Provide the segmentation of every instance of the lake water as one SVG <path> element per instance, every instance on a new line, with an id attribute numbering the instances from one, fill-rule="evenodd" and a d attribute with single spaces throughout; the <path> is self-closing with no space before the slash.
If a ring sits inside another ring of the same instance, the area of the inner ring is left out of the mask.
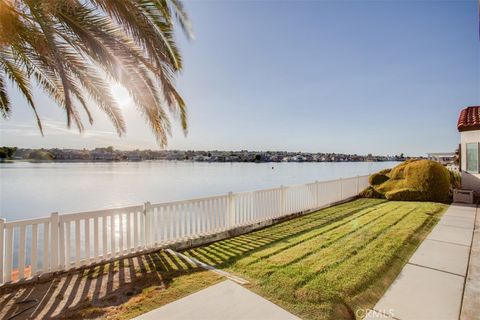
<path id="1" fill-rule="evenodd" d="M 52 212 L 69 213 L 139 204 L 149 201 L 153 203 L 201 197 L 239 191 L 245 191 L 318 181 L 322 181 L 368 174 L 394 166 L 397 162 L 358 162 L 336 163 L 214 163 L 159 161 L 140 162 L 96 163 L 32 163 L 26 162 L 0 163 L 0 217 L 5 218 L 9 221 L 47 216 Z"/>

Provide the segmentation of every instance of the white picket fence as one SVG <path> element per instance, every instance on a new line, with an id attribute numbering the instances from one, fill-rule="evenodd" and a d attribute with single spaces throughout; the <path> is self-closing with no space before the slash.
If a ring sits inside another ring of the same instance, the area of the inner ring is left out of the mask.
<path id="1" fill-rule="evenodd" d="M 204 198 L 154 204 L 148 202 L 142 205 L 70 214 L 52 213 L 49 217 L 27 220 L 7 222 L 0 218 L 0 284 L 19 280 L 46 273 L 74 268 L 146 250 L 185 239 L 218 232 L 295 213 L 317 208 L 352 197 L 368 185 L 368 175 L 350 178 L 268 189 L 249 192 L 242 192 Z"/>

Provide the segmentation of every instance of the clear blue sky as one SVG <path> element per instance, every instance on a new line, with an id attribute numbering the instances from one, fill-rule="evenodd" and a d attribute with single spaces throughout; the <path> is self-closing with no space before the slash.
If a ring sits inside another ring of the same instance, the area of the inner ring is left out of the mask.
<path id="1" fill-rule="evenodd" d="M 235 1 L 186 1 L 186 7 L 192 18 L 196 38 L 192 43 L 178 37 L 184 54 L 185 68 L 177 83 L 188 102 L 190 129 L 186 138 L 177 129 L 169 145 L 169 149 L 232 149 L 313 151 L 359 153 L 422 155 L 429 152 L 454 150 L 460 139 L 455 127 L 458 114 L 463 106 L 480 104 L 480 46 L 478 30 L 478 7 L 475 1 Z M 27 147 L 60 147 L 91 148 L 108 144 L 122 149 L 143 148 L 156 148 L 153 136 L 133 107 L 127 103 L 124 110 L 127 121 L 127 136 L 121 139 L 115 136 L 113 129 L 103 115 L 96 113 L 97 122 L 82 135 L 66 130 L 62 111 L 37 91 L 37 97 L 41 103 L 39 110 L 46 124 L 46 137 L 40 137 L 34 125 L 34 118 L 26 103 L 14 94 L 14 113 L 9 121 L 0 120 L 0 144 Z"/>

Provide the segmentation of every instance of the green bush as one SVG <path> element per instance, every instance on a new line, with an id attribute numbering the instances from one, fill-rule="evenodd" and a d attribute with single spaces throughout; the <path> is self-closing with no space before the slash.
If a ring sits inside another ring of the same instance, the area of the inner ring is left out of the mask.
<path id="1" fill-rule="evenodd" d="M 388 176 L 379 172 L 380 173 L 375 173 L 373 174 L 369 177 L 369 181 L 370 185 L 374 185 L 372 186 L 378 185 L 388 180 L 389 178 Z"/>
<path id="2" fill-rule="evenodd" d="M 443 202 L 448 201 L 451 187 L 457 182 L 458 177 L 452 177 L 452 174 L 442 165 L 436 162 L 428 160 L 408 160 L 398 165 L 389 171 L 383 170 L 377 174 L 373 174 L 369 179 L 371 186 L 360 193 L 360 196 L 371 198 L 385 198 L 389 200 L 416 201 L 430 201 Z"/>
<path id="3" fill-rule="evenodd" d="M 360 192 L 359 196 L 365 198 L 370 198 L 385 199 L 385 196 L 374 189 L 374 187 L 370 186 Z"/>
<path id="4" fill-rule="evenodd" d="M 388 176 L 392 169 L 390 168 L 386 168 L 388 169 L 384 169 L 378 172 L 380 174 L 386 175 Z"/>
<path id="5" fill-rule="evenodd" d="M 450 182 L 453 189 L 457 189 L 461 187 L 461 175 L 459 172 L 449 171 L 450 173 Z"/>
<path id="6" fill-rule="evenodd" d="M 385 193 L 385 197 L 387 200 L 396 201 L 421 201 L 423 200 L 423 196 L 421 191 L 409 189 L 407 188 L 397 190 L 389 191 Z"/>

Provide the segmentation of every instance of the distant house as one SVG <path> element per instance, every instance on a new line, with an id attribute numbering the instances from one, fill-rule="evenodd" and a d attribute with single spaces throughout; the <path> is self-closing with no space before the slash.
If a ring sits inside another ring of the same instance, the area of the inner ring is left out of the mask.
<path id="1" fill-rule="evenodd" d="M 427 154 L 427 158 L 430 160 L 436 161 L 444 165 L 448 165 L 449 164 L 454 163 L 455 157 L 455 153 L 453 152 L 444 152 L 442 153 L 429 153 Z"/>
<path id="2" fill-rule="evenodd" d="M 126 156 L 126 159 L 129 161 L 141 161 L 142 159 L 141 153 L 138 151 L 131 151 L 133 152 L 129 152 Z"/>
<path id="3" fill-rule="evenodd" d="M 471 106 L 462 110 L 459 117 L 457 127 L 460 133 L 460 157 L 462 177 L 462 189 L 471 189 L 480 192 L 480 106 Z"/>
<path id="4" fill-rule="evenodd" d="M 305 157 L 301 155 L 297 155 L 293 157 L 290 159 L 294 162 L 302 162 L 306 161 L 306 157 Z"/>

